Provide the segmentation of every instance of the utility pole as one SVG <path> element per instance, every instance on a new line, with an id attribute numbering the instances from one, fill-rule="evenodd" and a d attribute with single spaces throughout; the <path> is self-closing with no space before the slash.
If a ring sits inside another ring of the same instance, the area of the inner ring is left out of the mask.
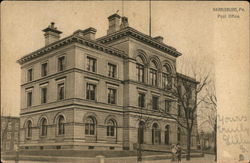
<path id="1" fill-rule="evenodd" d="M 151 0 L 149 0 L 149 35 L 151 38 Z"/>

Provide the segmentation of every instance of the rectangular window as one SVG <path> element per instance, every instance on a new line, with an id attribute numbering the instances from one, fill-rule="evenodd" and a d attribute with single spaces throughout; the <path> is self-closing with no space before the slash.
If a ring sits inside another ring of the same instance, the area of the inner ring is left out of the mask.
<path id="1" fill-rule="evenodd" d="M 58 58 L 58 71 L 62 71 L 65 70 L 65 56 L 62 56 Z"/>
<path id="2" fill-rule="evenodd" d="M 11 132 L 7 132 L 7 140 L 11 140 Z"/>
<path id="3" fill-rule="evenodd" d="M 64 83 L 60 83 L 62 84 L 58 84 L 58 100 L 63 100 L 65 97 L 65 92 Z"/>
<path id="4" fill-rule="evenodd" d="M 96 98 L 96 85 L 88 83 L 87 82 L 86 96 L 87 99 L 90 100 L 95 100 Z"/>
<path id="5" fill-rule="evenodd" d="M 41 75 L 42 77 L 47 76 L 47 63 L 43 63 L 41 66 Z"/>
<path id="6" fill-rule="evenodd" d="M 87 57 L 87 70 L 92 72 L 96 72 L 96 59 L 91 57 Z"/>
<path id="7" fill-rule="evenodd" d="M 165 100 L 165 111 L 166 113 L 170 112 L 171 102 L 169 100 Z"/>
<path id="8" fill-rule="evenodd" d="M 150 69 L 150 83 L 152 86 L 156 86 L 157 84 L 157 71 L 154 69 Z"/>
<path id="9" fill-rule="evenodd" d="M 116 77 L 116 65 L 109 63 L 108 64 L 108 76 L 114 78 Z"/>
<path id="10" fill-rule="evenodd" d="M 116 104 L 116 89 L 108 88 L 108 103 L 111 104 Z"/>
<path id="11" fill-rule="evenodd" d="M 32 69 L 28 69 L 27 74 L 27 81 L 32 81 L 33 79 L 33 69 L 31 68 Z"/>
<path id="12" fill-rule="evenodd" d="M 144 66 L 140 64 L 138 64 L 136 65 L 137 73 L 137 78 L 138 82 L 144 82 Z"/>
<path id="13" fill-rule="evenodd" d="M 141 108 L 145 107 L 145 94 L 143 93 L 139 93 L 138 100 L 138 107 L 142 107 Z"/>
<path id="14" fill-rule="evenodd" d="M 47 88 L 41 88 L 41 101 L 42 105 L 43 103 L 47 103 Z"/>
<path id="15" fill-rule="evenodd" d="M 158 99 L 160 99 L 156 96 L 153 96 L 152 99 L 152 109 L 154 110 L 158 110 Z"/>
<path id="16" fill-rule="evenodd" d="M 32 106 L 32 92 L 30 91 L 31 92 L 27 92 L 27 105 L 28 107 Z"/>

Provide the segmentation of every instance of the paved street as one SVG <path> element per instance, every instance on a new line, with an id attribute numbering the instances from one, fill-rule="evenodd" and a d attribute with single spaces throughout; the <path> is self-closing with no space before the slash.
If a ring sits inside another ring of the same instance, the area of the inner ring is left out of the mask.
<path id="1" fill-rule="evenodd" d="M 199 158 L 192 158 L 192 160 L 190 161 L 185 161 L 185 159 L 184 159 L 180 162 L 187 163 L 185 162 L 192 163 L 214 163 L 213 158 L 214 160 L 214 156 L 212 155 L 206 155 L 205 157 Z M 123 160 L 114 159 L 113 158 L 111 162 L 111 160 L 106 160 L 105 163 L 111 163 L 109 162 L 116 163 L 130 163 L 134 162 L 134 161 L 122 159 Z M 172 161 L 170 160 L 153 160 L 149 161 L 142 161 L 142 163 L 169 163 Z M 17 163 L 45 163 L 45 161 L 20 161 Z M 1 161 L 4 163 L 15 163 L 15 161 Z M 81 160 L 83 161 L 79 161 L 79 163 L 81 162 L 82 163 L 86 163 L 84 162 L 88 163 L 88 161 L 87 161 Z M 100 163 L 97 161 L 95 161 L 95 163 Z M 49 162 L 52 163 L 57 163 L 55 162 Z"/>

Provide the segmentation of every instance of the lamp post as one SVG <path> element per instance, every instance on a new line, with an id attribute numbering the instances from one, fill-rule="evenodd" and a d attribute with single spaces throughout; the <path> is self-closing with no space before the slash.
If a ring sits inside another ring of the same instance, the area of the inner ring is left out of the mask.
<path id="1" fill-rule="evenodd" d="M 202 142 L 200 142 L 201 146 L 202 157 L 203 155 L 204 157 L 204 148 L 203 150 L 204 146 L 204 131 L 202 129 L 200 133 L 201 139 L 200 141 Z"/>

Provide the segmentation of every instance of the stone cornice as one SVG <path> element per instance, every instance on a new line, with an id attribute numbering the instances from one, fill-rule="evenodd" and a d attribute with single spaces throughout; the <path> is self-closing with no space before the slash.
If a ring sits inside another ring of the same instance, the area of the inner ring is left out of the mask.
<path id="1" fill-rule="evenodd" d="M 123 29 L 106 36 L 100 37 L 102 38 L 97 39 L 97 41 L 104 44 L 109 43 L 115 41 L 124 37 L 131 37 L 155 48 L 171 55 L 175 57 L 177 57 L 183 55 L 174 48 L 158 41 L 149 36 L 142 33 L 130 27 L 127 27 Z"/>
<path id="2" fill-rule="evenodd" d="M 26 55 L 17 61 L 21 65 L 31 60 L 39 57 L 45 54 L 61 47 L 67 45 L 71 43 L 79 43 L 83 45 L 97 50 L 100 51 L 113 55 L 123 58 L 126 58 L 127 56 L 123 51 L 110 47 L 92 40 L 85 39 L 79 36 L 73 35 L 72 35 L 57 41 L 44 47 L 33 52 L 27 55 Z"/>

